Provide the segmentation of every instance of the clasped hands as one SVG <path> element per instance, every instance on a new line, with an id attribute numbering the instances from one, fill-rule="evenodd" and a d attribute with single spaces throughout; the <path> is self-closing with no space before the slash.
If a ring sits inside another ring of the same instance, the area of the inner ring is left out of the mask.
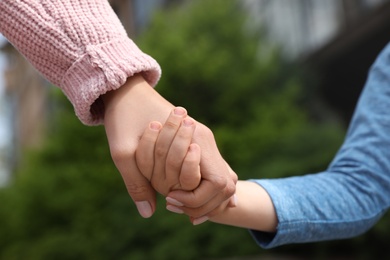
<path id="1" fill-rule="evenodd" d="M 225 162 L 219 153 L 215 143 L 213 133 L 207 128 L 199 124 L 197 126 L 195 120 L 187 116 L 187 112 L 184 108 L 176 107 L 172 111 L 164 125 L 156 121 L 151 122 L 140 139 L 139 145 L 136 151 L 136 160 L 138 167 L 143 175 L 148 179 L 155 190 L 166 197 L 167 205 L 168 210 L 180 214 L 184 213 L 189 216 L 193 224 L 200 224 L 222 211 L 227 205 L 231 207 L 235 206 L 235 199 L 232 195 L 235 189 L 233 185 L 226 187 L 227 183 L 224 179 L 218 176 L 222 173 L 231 176 L 232 179 L 237 179 L 236 175 Z M 201 149 L 198 144 L 192 142 L 192 138 L 196 127 L 203 127 L 203 139 L 213 146 L 214 153 L 207 156 L 210 162 L 201 162 Z M 205 170 L 205 174 L 202 174 L 201 168 Z"/>
<path id="2" fill-rule="evenodd" d="M 156 191 L 167 197 L 167 209 L 177 213 L 183 213 L 189 216 L 193 224 L 198 224 L 217 214 L 228 205 L 234 206 L 235 185 L 237 181 L 237 175 L 232 171 L 219 152 L 212 131 L 204 125 L 189 117 L 183 108 L 176 108 L 157 93 L 145 80 L 142 76 L 137 75 L 130 78 L 121 88 L 109 92 L 102 97 L 105 107 L 104 124 L 112 158 L 123 179 L 129 194 L 133 200 L 141 216 L 147 218 L 153 215 L 156 208 Z"/>

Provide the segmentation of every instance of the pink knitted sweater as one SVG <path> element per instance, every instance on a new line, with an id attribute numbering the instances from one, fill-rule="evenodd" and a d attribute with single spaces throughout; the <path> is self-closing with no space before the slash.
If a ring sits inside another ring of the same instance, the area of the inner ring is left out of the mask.
<path id="1" fill-rule="evenodd" d="M 101 124 L 103 119 L 104 107 L 99 97 L 108 91 L 116 89 L 123 85 L 128 77 L 136 73 L 142 73 L 146 80 L 154 87 L 161 74 L 160 68 L 156 61 L 141 51 L 127 35 L 121 23 L 106 0 L 0 0 L 0 31 L 27 59 L 42 75 L 55 85 L 61 88 L 73 105 L 77 115 L 84 124 L 91 125 Z"/>

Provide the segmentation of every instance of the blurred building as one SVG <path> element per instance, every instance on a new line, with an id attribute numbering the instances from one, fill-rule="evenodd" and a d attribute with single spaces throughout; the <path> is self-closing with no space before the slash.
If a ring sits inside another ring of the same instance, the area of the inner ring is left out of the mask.
<path id="1" fill-rule="evenodd" d="M 251 22 L 263 25 L 268 36 L 271 40 L 281 45 L 286 56 L 292 59 L 301 61 L 307 66 L 315 70 L 319 77 L 321 96 L 334 108 L 344 121 L 348 123 L 355 106 L 358 97 L 364 84 L 370 66 L 380 51 L 390 40 L 390 0 L 255 0 L 243 0 L 252 18 Z"/>
<path id="2" fill-rule="evenodd" d="M 0 50 L 5 57 L 7 65 L 4 72 L 4 91 L 2 91 L 4 102 L 0 110 L 1 128 L 2 134 L 0 138 L 9 138 L 9 140 L 0 141 L 0 185 L 9 177 L 15 166 L 21 162 L 22 158 L 22 151 L 29 148 L 39 146 L 44 138 L 50 104 L 48 96 L 48 92 L 51 86 L 15 49 L 10 43 L 0 44 Z M 153 11 L 160 6 L 171 1 L 157 0 L 111 0 L 110 3 L 125 27 L 130 37 L 134 37 L 145 28 L 150 18 Z"/>

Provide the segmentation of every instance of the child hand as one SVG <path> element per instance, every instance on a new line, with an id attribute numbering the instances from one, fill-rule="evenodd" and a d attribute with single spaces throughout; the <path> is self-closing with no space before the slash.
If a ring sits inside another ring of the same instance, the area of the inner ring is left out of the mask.
<path id="1" fill-rule="evenodd" d="M 136 159 L 138 167 L 142 173 L 151 183 L 155 190 L 166 196 L 171 190 L 185 190 L 190 191 L 195 189 L 199 185 L 201 177 L 199 163 L 200 165 L 200 148 L 196 143 L 191 144 L 192 138 L 195 128 L 195 124 L 194 120 L 188 117 L 185 109 L 175 107 L 162 128 L 161 123 L 155 121 L 150 123 L 141 138 L 136 153 Z"/>
<path id="2" fill-rule="evenodd" d="M 167 209 L 176 213 L 183 213 L 190 216 L 191 222 L 195 225 L 200 224 L 217 215 L 224 211 L 227 207 L 232 208 L 236 207 L 235 185 L 231 186 L 223 186 L 227 184 L 217 176 L 229 176 L 236 184 L 237 180 L 237 175 L 230 167 L 223 158 L 219 152 L 212 131 L 203 124 L 197 123 L 196 131 L 199 131 L 202 138 L 199 140 L 201 147 L 207 147 L 207 152 L 202 151 L 202 158 L 200 163 L 201 177 L 202 177 L 200 185 L 192 191 L 172 190 L 168 195 L 166 199 L 168 203 Z"/>

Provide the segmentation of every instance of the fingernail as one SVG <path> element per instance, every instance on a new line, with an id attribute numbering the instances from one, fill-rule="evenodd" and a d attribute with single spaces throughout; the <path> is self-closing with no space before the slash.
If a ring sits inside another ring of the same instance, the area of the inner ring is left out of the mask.
<path id="1" fill-rule="evenodd" d="M 194 122 L 193 121 L 192 119 L 186 118 L 183 120 L 183 125 L 186 126 L 192 126 Z"/>
<path id="2" fill-rule="evenodd" d="M 195 225 L 199 225 L 207 221 L 208 220 L 210 219 L 206 216 L 202 216 L 202 217 L 195 219 L 194 219 L 192 224 Z"/>
<path id="3" fill-rule="evenodd" d="M 152 122 L 149 124 L 149 128 L 153 130 L 160 130 L 161 128 L 161 124 L 158 122 Z"/>
<path id="4" fill-rule="evenodd" d="M 166 208 L 168 210 L 175 213 L 180 214 L 184 213 L 184 211 L 179 208 L 176 207 L 172 205 L 167 205 Z"/>
<path id="5" fill-rule="evenodd" d="M 140 215 L 145 218 L 148 218 L 152 216 L 153 214 L 151 206 L 148 201 L 137 201 L 135 203 Z"/>
<path id="6" fill-rule="evenodd" d="M 174 199 L 170 197 L 166 197 L 166 201 L 171 204 L 177 206 L 184 206 L 184 204 L 183 204 L 175 199 Z"/>
<path id="7" fill-rule="evenodd" d="M 176 107 L 174 110 L 174 114 L 177 115 L 181 115 L 179 116 L 185 115 L 186 111 L 184 108 L 180 107 Z"/>

